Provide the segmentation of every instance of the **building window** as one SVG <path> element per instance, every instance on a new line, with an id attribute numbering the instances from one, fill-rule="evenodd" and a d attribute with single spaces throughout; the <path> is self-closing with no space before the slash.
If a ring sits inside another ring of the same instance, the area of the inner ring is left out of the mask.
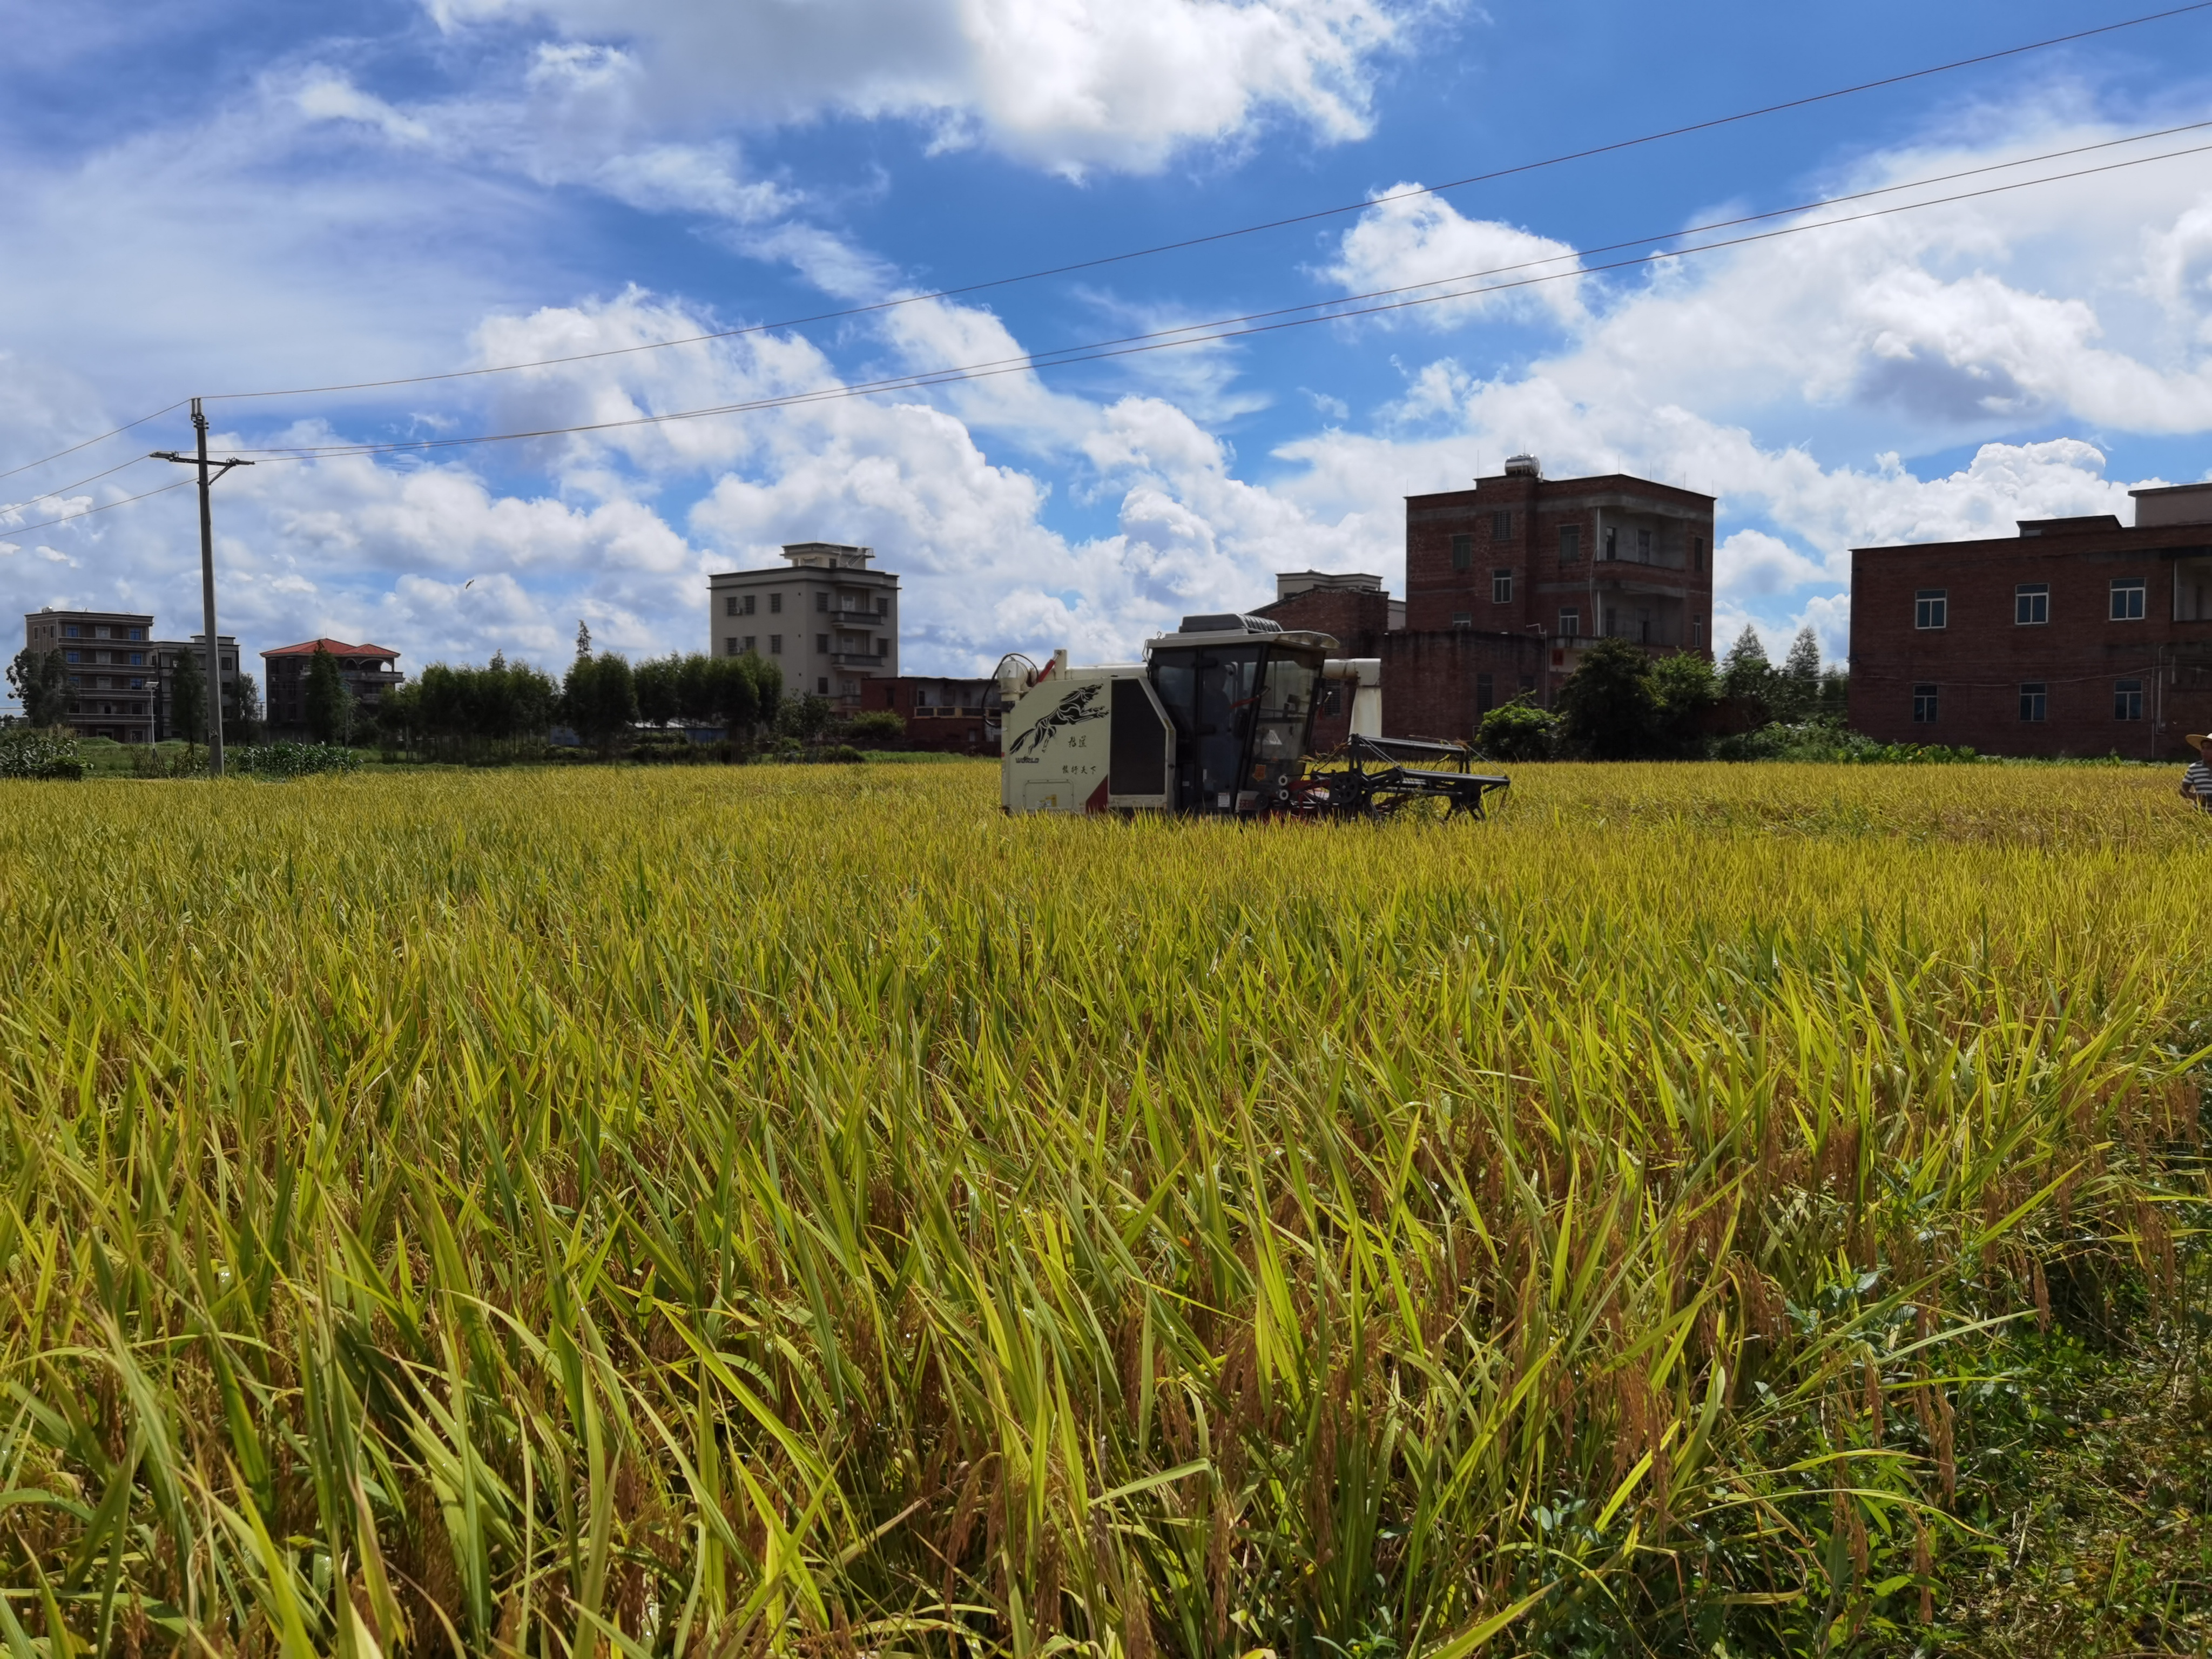
<path id="1" fill-rule="evenodd" d="M 828 592 L 817 590 L 814 594 L 815 603 L 815 610 L 818 612 L 825 612 L 830 609 Z"/>
<path id="2" fill-rule="evenodd" d="M 1917 592 L 1915 605 L 1915 628 L 1922 630 L 1946 629 L 1948 620 L 1948 591 L 1943 589 L 1926 589 Z"/>
<path id="3" fill-rule="evenodd" d="M 108 637 L 109 630 L 106 625 L 94 624 L 92 629 L 92 638 L 104 638 Z"/>
<path id="4" fill-rule="evenodd" d="M 1638 529 L 1637 532 L 1638 558 L 1638 562 L 1648 563 L 1651 562 L 1653 549 L 1653 532 L 1649 529 Z"/>
<path id="5" fill-rule="evenodd" d="M 1464 629 L 1470 628 L 1472 624 L 1472 616 L 1470 612 L 1458 611 L 1452 615 L 1452 626 L 1455 629 Z"/>
<path id="6" fill-rule="evenodd" d="M 2047 686 L 2045 683 L 2023 683 L 2019 687 L 2020 718 L 2022 722 L 2040 723 L 2047 719 Z"/>
<path id="7" fill-rule="evenodd" d="M 2143 684 L 2142 679 L 2120 679 L 2114 683 L 2114 719 L 2122 721 L 2139 721 L 2142 720 Z"/>
<path id="8" fill-rule="evenodd" d="M 888 597 L 879 597 L 876 601 L 876 613 L 879 618 L 888 616 L 890 603 Z"/>
<path id="9" fill-rule="evenodd" d="M 1476 711 L 1479 717 L 1494 707 L 1494 682 L 1492 675 L 1482 672 L 1476 677 Z"/>
<path id="10" fill-rule="evenodd" d="M 1464 571 L 1471 568 L 1474 538 L 1470 535 L 1453 535 L 1450 539 L 1450 557 L 1452 569 Z"/>
<path id="11" fill-rule="evenodd" d="M 73 638 L 81 637 L 79 624 L 70 623 L 64 626 L 64 637 Z"/>
<path id="12" fill-rule="evenodd" d="M 128 633 L 131 640 L 142 642 L 145 637 L 145 629 L 141 627 L 132 627 Z"/>
<path id="13" fill-rule="evenodd" d="M 830 649 L 829 636 L 825 634 L 818 634 L 815 636 L 816 643 L 815 648 L 817 654 L 827 654 Z"/>
<path id="14" fill-rule="evenodd" d="M 769 594 L 769 608 L 771 614 L 781 613 L 783 595 L 780 592 Z"/>
<path id="15" fill-rule="evenodd" d="M 1691 538 L 1692 567 L 1694 571 L 1702 573 L 1705 568 L 1706 542 L 1702 535 Z"/>
<path id="16" fill-rule="evenodd" d="M 829 693 L 830 686 L 827 676 L 817 677 L 817 694 L 825 696 Z"/>
<path id="17" fill-rule="evenodd" d="M 1613 561 L 1618 559 L 1618 527 L 1608 527 L 1604 531 L 1602 543 L 1602 556 L 1605 561 Z"/>
<path id="18" fill-rule="evenodd" d="M 1510 604 L 1513 597 L 1513 571 L 1510 568 L 1494 568 L 1492 574 L 1492 599 L 1494 604 Z"/>
<path id="19" fill-rule="evenodd" d="M 1513 515 L 1510 510 L 1504 510 L 1492 513 L 1492 539 L 1495 542 L 1510 541 L 1513 538 Z"/>
<path id="20" fill-rule="evenodd" d="M 1571 638 L 1579 635 L 1580 617 L 1578 609 L 1565 609 L 1559 613 L 1559 632 L 1560 635 Z"/>
<path id="21" fill-rule="evenodd" d="M 2146 591 L 2145 578 L 2113 578 L 2110 588 L 2110 619 L 2117 621 L 2142 620 L 2145 617 Z"/>
<path id="22" fill-rule="evenodd" d="M 744 597 L 743 614 L 749 616 L 756 614 L 757 606 L 757 595 L 748 594 Z"/>
<path id="23" fill-rule="evenodd" d="M 144 666 L 145 654 L 142 652 L 133 652 L 129 654 L 129 660 L 131 666 Z"/>
<path id="24" fill-rule="evenodd" d="M 1938 717 L 1938 687 L 1934 684 L 1914 684 L 1912 689 L 1911 719 L 1915 723 L 1933 724 Z"/>
<path id="25" fill-rule="evenodd" d="M 1691 621 L 1691 629 L 1690 644 L 1694 647 L 1701 647 L 1705 645 L 1705 620 L 1702 613 L 1693 613 Z"/>
<path id="26" fill-rule="evenodd" d="M 2049 622 L 2049 588 L 2046 583 L 2019 584 L 2015 588 L 2015 625 L 2043 625 Z"/>
<path id="27" fill-rule="evenodd" d="M 1562 562 L 1577 562 L 1581 556 L 1580 526 L 1562 526 L 1559 532 L 1559 557 Z"/>
<path id="28" fill-rule="evenodd" d="M 727 636 L 725 641 L 726 656 L 734 657 L 740 654 L 740 641 L 737 636 Z"/>
<path id="29" fill-rule="evenodd" d="M 783 636 L 779 634 L 769 635 L 769 654 L 781 654 L 783 648 Z"/>
<path id="30" fill-rule="evenodd" d="M 880 659 L 887 659 L 889 641 L 886 636 L 878 636 L 875 642 L 875 654 Z"/>
<path id="31" fill-rule="evenodd" d="M 729 617 L 735 617 L 740 614 L 740 600 L 738 596 L 732 594 L 725 597 L 725 616 Z"/>
<path id="32" fill-rule="evenodd" d="M 69 650 L 64 653 L 65 660 L 70 663 L 79 663 L 82 653 L 76 650 Z"/>
<path id="33" fill-rule="evenodd" d="M 757 648 L 757 636 L 747 635 L 743 638 L 743 651 L 748 653 L 754 653 Z"/>

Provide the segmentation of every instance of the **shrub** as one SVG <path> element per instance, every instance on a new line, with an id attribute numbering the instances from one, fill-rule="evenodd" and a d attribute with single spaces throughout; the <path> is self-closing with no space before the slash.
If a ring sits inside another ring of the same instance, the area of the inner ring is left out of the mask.
<path id="1" fill-rule="evenodd" d="M 0 734 L 0 779 L 75 780 L 82 778 L 84 769 L 75 738 L 57 730 L 39 728 L 15 728 Z"/>
<path id="2" fill-rule="evenodd" d="M 865 757 L 860 750 L 849 744 L 840 744 L 826 747 L 818 753 L 818 761 L 830 763 L 857 763 L 865 761 Z"/>
<path id="3" fill-rule="evenodd" d="M 884 746 L 902 742 L 906 735 L 903 720 L 895 712 L 887 709 L 866 712 L 854 717 L 846 726 L 846 735 L 854 744 L 869 746 Z"/>
<path id="4" fill-rule="evenodd" d="M 1552 757 L 1557 724 L 1556 717 L 1536 705 L 1527 693 L 1485 714 L 1478 732 L 1478 748 L 1491 760 L 1504 763 L 1542 761 Z"/>

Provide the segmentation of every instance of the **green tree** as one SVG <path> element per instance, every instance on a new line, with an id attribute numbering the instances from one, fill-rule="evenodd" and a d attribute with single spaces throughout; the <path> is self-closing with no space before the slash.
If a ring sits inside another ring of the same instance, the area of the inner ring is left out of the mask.
<path id="1" fill-rule="evenodd" d="M 737 659 L 752 682 L 755 694 L 755 712 L 751 719 L 771 726 L 778 720 L 783 698 L 783 679 L 781 665 L 753 653 Z"/>
<path id="2" fill-rule="evenodd" d="M 1704 752 L 1706 718 L 1722 698 L 1721 684 L 1711 665 L 1700 653 L 1680 652 L 1659 659 L 1652 667 L 1650 684 L 1657 704 L 1656 727 L 1661 752 L 1677 757 L 1688 757 Z"/>
<path id="3" fill-rule="evenodd" d="M 781 700 L 773 723 L 777 734 L 811 743 L 822 739 L 836 721 L 835 709 L 828 698 L 808 692 L 796 698 Z"/>
<path id="4" fill-rule="evenodd" d="M 611 752 L 615 740 L 637 717 L 634 673 L 626 659 L 615 654 L 579 655 L 565 677 L 561 702 L 562 714 L 583 741 L 606 753 Z"/>
<path id="5" fill-rule="evenodd" d="M 639 718 L 647 724 L 663 727 L 678 720 L 683 714 L 682 684 L 684 659 L 673 653 L 664 658 L 647 659 L 638 665 L 633 678 Z"/>
<path id="6" fill-rule="evenodd" d="M 189 649 L 178 653 L 168 672 L 168 705 L 172 733 L 191 745 L 204 744 L 207 739 L 207 715 L 205 683 L 199 652 Z"/>
<path id="7" fill-rule="evenodd" d="M 1777 718 L 1796 722 L 1812 718 L 1820 711 L 1820 653 L 1817 635 L 1809 624 L 1800 629 L 1779 672 L 1773 677 L 1771 701 Z"/>
<path id="8" fill-rule="evenodd" d="M 1847 668 L 1838 666 L 1827 669 L 1820 676 L 1819 696 L 1819 715 L 1820 719 L 1838 726 L 1847 725 L 1849 717 L 1849 675 Z"/>
<path id="9" fill-rule="evenodd" d="M 27 648 L 16 654 L 8 671 L 8 683 L 21 702 L 27 724 L 33 727 L 48 727 L 57 725 L 67 713 L 69 690 L 64 658 L 58 651 L 40 652 Z"/>
<path id="10" fill-rule="evenodd" d="M 308 665 L 304 691 L 305 720 L 311 738 L 317 743 L 343 744 L 350 738 L 355 701 L 340 675 L 337 663 L 319 640 Z"/>
<path id="11" fill-rule="evenodd" d="M 259 743 L 264 733 L 264 718 L 261 696 L 256 678 L 240 669 L 227 689 L 224 707 L 225 728 L 228 739 L 244 744 Z"/>
<path id="12" fill-rule="evenodd" d="M 1599 641 L 1584 653 L 1578 668 L 1561 687 L 1555 700 L 1562 738 L 1573 751 L 1602 760 L 1639 758 L 1652 754 L 1659 745 L 1661 707 L 1655 687 L 1653 660 L 1642 648 L 1625 640 L 1609 637 Z"/>
<path id="13" fill-rule="evenodd" d="M 1755 629 L 1747 623 L 1723 659 L 1719 678 L 1724 696 L 1742 706 L 1754 725 L 1764 725 L 1771 716 L 1776 675 Z"/>

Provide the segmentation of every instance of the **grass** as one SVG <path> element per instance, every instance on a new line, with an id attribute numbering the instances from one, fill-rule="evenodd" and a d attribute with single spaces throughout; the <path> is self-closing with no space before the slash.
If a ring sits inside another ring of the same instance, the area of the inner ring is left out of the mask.
<path id="1" fill-rule="evenodd" d="M 1157 1655 L 2197 1651 L 2206 1638 L 2202 1424 L 2201 1063 L 2212 1006 L 2205 823 L 2154 773 L 1820 766 L 1532 768 L 1496 823 L 1334 830 L 1000 817 L 992 765 L 442 773 L 251 783 L 0 787 L 0 1638 L 10 1652 Z"/>

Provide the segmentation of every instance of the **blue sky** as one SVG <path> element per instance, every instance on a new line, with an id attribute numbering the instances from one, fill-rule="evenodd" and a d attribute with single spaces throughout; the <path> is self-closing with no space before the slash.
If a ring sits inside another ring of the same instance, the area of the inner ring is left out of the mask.
<path id="1" fill-rule="evenodd" d="M 1719 623 L 1784 641 L 1810 621 L 1832 658 L 1848 651 L 1850 546 L 2008 528 L 2013 517 L 2129 509 L 2124 489 L 2212 471 L 2212 152 L 1626 270 L 1577 274 L 1576 248 L 1663 249 L 1686 227 L 2212 119 L 2212 9 L 1622 152 L 1068 276 L 720 341 L 496 376 L 210 405 L 221 446 L 258 448 L 542 428 L 837 387 L 1544 258 L 1566 278 L 1501 295 L 1060 369 L 668 425 L 465 449 L 262 465 L 225 481 L 217 501 L 224 623 L 253 650 L 324 633 L 396 647 L 411 667 L 507 651 L 559 666 L 582 617 L 601 643 L 638 653 L 705 646 L 704 573 L 769 562 L 791 539 L 862 540 L 905 580 L 908 669 L 981 672 L 1006 648 L 1118 655 L 1183 612 L 1263 602 L 1279 568 L 1374 569 L 1401 583 L 1403 494 L 1455 487 L 1526 447 L 1556 476 L 1620 467 L 1720 495 Z M 0 471 L 48 454 L 182 397 L 383 380 L 592 351 L 860 306 L 1349 204 L 2137 15 L 2134 8 L 2031 3 L 1642 6 L 1358 0 L 380 0 L 353 6 L 9 4 L 0 115 Z M 184 489 L 44 530 L 27 526 L 169 482 L 158 462 L 77 480 L 190 434 L 181 411 L 0 483 L 0 577 L 14 603 L 148 608 L 176 633 L 197 627 L 196 522 Z M 2212 143 L 2211 129 L 1985 175 L 1993 183 Z"/>

